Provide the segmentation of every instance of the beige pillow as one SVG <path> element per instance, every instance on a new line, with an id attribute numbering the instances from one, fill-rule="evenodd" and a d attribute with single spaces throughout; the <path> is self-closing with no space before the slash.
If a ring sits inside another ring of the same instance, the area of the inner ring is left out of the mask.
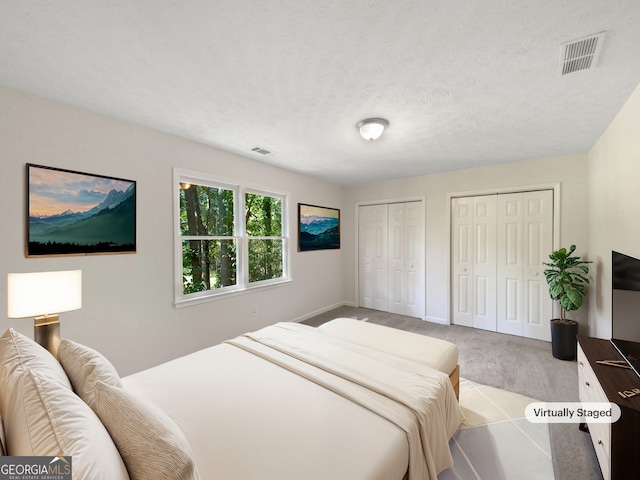
<path id="1" fill-rule="evenodd" d="M 50 352 L 28 337 L 10 328 L 0 337 L 0 380 L 10 377 L 17 371 L 21 371 L 27 368 L 33 369 L 44 374 L 53 381 L 56 381 L 70 389 L 71 385 L 67 376 L 60 364 Z M 4 380 L 0 385 L 0 389 L 4 388 Z M 4 398 L 4 395 L 0 395 L 0 400 Z M 3 403 L 2 407 L 7 405 Z"/>
<path id="2" fill-rule="evenodd" d="M 119 375 L 114 367 L 102 354 L 91 348 L 67 339 L 61 339 L 58 350 L 58 359 L 65 371 L 72 384 L 75 391 L 92 409 L 94 408 L 95 388 L 95 382 L 100 381 L 112 386 L 118 387 L 122 386 Z"/>
<path id="3" fill-rule="evenodd" d="M 196 480 L 200 478 L 196 468 L 191 449 L 183 433 L 171 418 L 156 406 L 125 389 L 111 386 L 97 381 L 95 393 L 95 404 L 96 412 L 111 435 L 123 458 L 132 480 L 144 480 L 154 478 L 166 480 Z"/>
<path id="4" fill-rule="evenodd" d="M 47 378 L 61 390 L 67 390 L 71 393 L 71 385 L 64 371 L 56 359 L 44 348 L 26 336 L 9 328 L 0 338 L 0 415 L 3 419 L 6 453 L 10 455 L 17 455 L 16 451 L 29 451 L 31 447 L 31 440 L 28 434 L 27 420 L 24 416 L 24 401 L 25 393 L 22 386 L 24 373 L 31 369 Z"/>
<path id="5" fill-rule="evenodd" d="M 129 478 L 121 457 L 108 433 L 94 412 L 71 390 L 71 386 L 62 368 L 51 354 L 30 339 L 10 329 L 0 339 L 0 402 L 5 433 L 7 454 L 14 456 L 73 456 L 73 480 L 125 480 Z"/>

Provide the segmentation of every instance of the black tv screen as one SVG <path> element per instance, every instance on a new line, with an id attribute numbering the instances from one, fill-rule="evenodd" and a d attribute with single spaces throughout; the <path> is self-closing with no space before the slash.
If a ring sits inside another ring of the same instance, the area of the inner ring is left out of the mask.
<path id="1" fill-rule="evenodd" d="M 640 260 L 635 258 L 612 250 L 612 343 L 633 369 L 640 377 Z"/>

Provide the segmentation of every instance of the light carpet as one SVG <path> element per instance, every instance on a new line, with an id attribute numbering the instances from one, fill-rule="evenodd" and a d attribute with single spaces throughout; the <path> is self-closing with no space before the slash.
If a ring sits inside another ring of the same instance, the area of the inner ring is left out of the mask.
<path id="1" fill-rule="evenodd" d="M 524 416 L 525 407 L 536 400 L 522 395 L 461 379 L 460 386 L 460 404 L 466 419 L 449 443 L 455 463 L 453 467 L 444 471 L 438 476 L 438 480 L 555 480 L 550 443 L 548 424 L 531 423 Z"/>

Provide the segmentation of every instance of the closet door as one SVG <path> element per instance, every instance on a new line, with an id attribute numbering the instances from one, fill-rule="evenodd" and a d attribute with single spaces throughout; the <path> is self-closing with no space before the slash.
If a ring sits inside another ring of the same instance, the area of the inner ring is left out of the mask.
<path id="1" fill-rule="evenodd" d="M 498 253 L 497 257 L 498 281 L 498 309 L 497 332 L 523 336 L 524 330 L 524 263 L 525 259 L 524 242 L 523 193 L 518 193 L 498 195 Z"/>
<path id="2" fill-rule="evenodd" d="M 420 318 L 424 318 L 424 301 L 425 297 L 424 278 L 424 212 L 422 202 L 389 204 L 389 312 L 401 314 Z"/>
<path id="3" fill-rule="evenodd" d="M 452 247 L 453 323 L 468 326 L 495 331 L 496 325 L 496 195 L 458 198 L 452 200 Z"/>
<path id="4" fill-rule="evenodd" d="M 517 335 L 544 340 L 550 340 L 549 320 L 552 314 L 552 302 L 549 297 L 543 272 L 545 268 L 543 264 L 552 250 L 553 228 L 553 191 L 548 190 L 498 195 L 498 255 L 497 259 L 498 279 L 498 312 L 497 331 Z"/>
<path id="5" fill-rule="evenodd" d="M 388 312 L 388 208 L 387 204 L 381 205 L 359 206 L 359 306 Z"/>
<path id="6" fill-rule="evenodd" d="M 473 258 L 474 245 L 473 240 L 473 197 L 452 198 L 452 238 L 451 253 L 452 271 L 451 275 L 452 281 L 452 322 L 457 325 L 473 327 Z"/>
<path id="7" fill-rule="evenodd" d="M 474 197 L 474 255 L 475 255 L 473 268 L 474 284 L 474 310 L 473 327 L 492 331 L 496 330 L 496 231 L 496 196 L 491 196 Z"/>
<path id="8" fill-rule="evenodd" d="M 359 207 L 358 273 L 359 277 L 359 306 L 416 317 L 423 319 L 425 307 L 424 226 L 424 202 L 407 202 L 394 204 L 382 204 Z"/>
<path id="9" fill-rule="evenodd" d="M 553 314 L 553 302 L 549 295 L 546 280 L 543 273 L 546 267 L 542 264 L 549 260 L 548 256 L 553 250 L 553 191 L 528 192 L 524 194 L 524 228 L 525 232 L 524 239 L 525 262 L 524 269 L 525 288 L 524 323 L 524 337 L 550 341 L 550 327 L 549 322 Z"/>

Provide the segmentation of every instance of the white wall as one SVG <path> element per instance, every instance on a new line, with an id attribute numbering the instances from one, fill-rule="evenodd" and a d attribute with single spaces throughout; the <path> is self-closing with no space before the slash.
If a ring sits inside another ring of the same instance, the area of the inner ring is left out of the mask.
<path id="1" fill-rule="evenodd" d="M 297 320 L 343 303 L 342 274 L 343 250 L 297 253 L 297 202 L 342 208 L 342 188 L 219 150 L 9 89 L 0 87 L 0 176 L 2 180 L 0 218 L 0 335 L 9 326 L 32 337 L 32 319 L 7 319 L 6 273 L 66 269 L 83 269 L 83 309 L 61 314 L 62 335 L 98 349 L 111 359 L 122 376 L 251 330 L 279 321 Z M 245 181 L 290 194 L 293 282 L 289 285 L 179 309 L 173 307 L 173 200 L 172 171 L 174 166 Z M 138 250 L 137 254 L 54 258 L 24 258 L 26 162 L 136 180 L 138 191 Z M 258 308 L 258 316 L 250 315 L 253 306 Z"/>
<path id="2" fill-rule="evenodd" d="M 421 195 L 426 195 L 426 320 L 449 324 L 449 260 L 450 224 L 449 195 L 460 193 L 483 193 L 513 188 L 525 189 L 529 186 L 560 184 L 561 196 L 561 225 L 559 240 L 561 246 L 577 245 L 579 254 L 585 255 L 588 247 L 587 209 L 588 193 L 588 160 L 586 154 L 580 154 L 440 174 L 366 185 L 350 188 L 346 191 L 344 216 L 348 218 L 355 218 L 355 205 L 360 202 L 406 198 Z M 356 282 L 356 257 L 348 255 L 349 262 L 345 266 L 345 282 L 346 298 L 354 303 L 357 299 Z M 355 229 L 345 229 L 343 241 L 346 246 L 355 245 Z M 574 318 L 587 327 L 587 308 L 577 311 Z"/>
<path id="3" fill-rule="evenodd" d="M 590 334 L 602 338 L 611 338 L 611 251 L 615 250 L 640 259 L 640 216 L 638 210 L 640 202 L 640 86 L 638 86 L 602 136 L 589 153 L 590 177 L 589 223 L 590 253 L 596 272 L 595 294 L 591 296 L 589 305 L 590 317 L 594 319 Z"/>

